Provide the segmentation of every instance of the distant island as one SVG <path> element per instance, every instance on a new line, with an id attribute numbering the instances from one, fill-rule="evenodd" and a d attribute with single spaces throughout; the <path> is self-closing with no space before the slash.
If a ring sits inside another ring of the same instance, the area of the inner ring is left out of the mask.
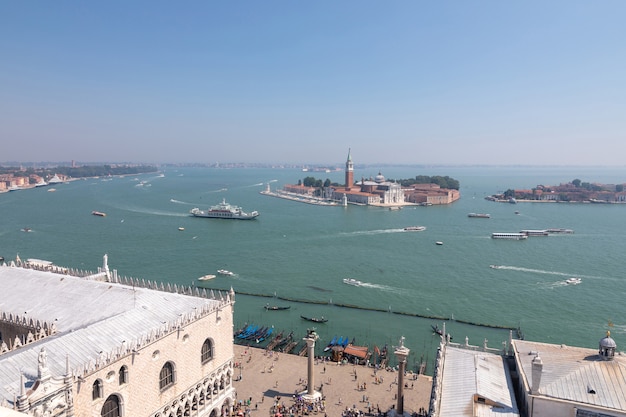
<path id="1" fill-rule="evenodd" d="M 544 185 L 538 185 L 531 189 L 509 189 L 502 193 L 492 195 L 484 198 L 491 201 L 515 203 L 518 202 L 544 202 L 597 203 L 605 204 L 618 203 L 626 203 L 626 192 L 624 192 L 624 183 L 620 184 L 605 184 L 584 182 L 579 179 L 575 179 L 568 183 L 550 186 Z"/>
<path id="2" fill-rule="evenodd" d="M 288 184 L 283 186 L 282 190 L 271 190 L 268 183 L 267 189 L 261 192 L 263 194 L 311 204 L 324 205 L 328 206 L 353 204 L 358 205 L 382 206 L 397 210 L 406 205 L 417 205 L 426 206 L 446 204 L 452 203 L 460 198 L 458 181 L 447 176 L 429 176 L 419 175 L 414 178 L 399 180 L 387 180 L 381 172 L 373 178 L 361 177 L 360 181 L 355 179 L 353 160 L 349 149 L 345 167 L 345 179 L 344 184 L 334 183 L 329 179 L 323 180 L 308 176 L 294 184 Z"/>
<path id="3" fill-rule="evenodd" d="M 0 192 L 30 188 L 48 185 L 60 182 L 64 182 L 76 179 L 94 177 L 105 177 L 127 175 L 135 175 L 145 173 L 158 172 L 158 168 L 152 165 L 134 164 L 106 164 L 104 165 L 82 165 L 62 166 L 41 168 L 29 167 L 0 167 Z"/>

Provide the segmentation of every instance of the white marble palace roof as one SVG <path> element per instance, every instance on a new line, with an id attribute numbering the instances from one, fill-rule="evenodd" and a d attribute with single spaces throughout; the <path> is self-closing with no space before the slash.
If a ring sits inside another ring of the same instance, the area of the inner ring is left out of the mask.
<path id="1" fill-rule="evenodd" d="M 11 401 L 19 394 L 20 371 L 32 382 L 38 376 L 38 355 L 41 347 L 45 346 L 48 357 L 47 365 L 53 377 L 61 377 L 66 374 L 66 358 L 69 358 L 69 369 L 82 369 L 116 351 L 133 348 L 150 334 L 161 329 L 174 327 L 185 317 L 192 317 L 201 312 L 218 308 L 222 302 L 218 300 L 124 285 L 115 283 L 87 280 L 71 276 L 16 267 L 0 266 L 0 286 L 2 293 L 0 300 L 0 314 L 12 315 L 55 324 L 57 333 L 12 351 L 0 355 L 0 402 L 4 399 Z"/>
<path id="2" fill-rule="evenodd" d="M 526 379 L 528 386 L 532 388 L 532 360 L 538 355 L 541 359 L 543 366 L 539 388 L 539 395 L 542 396 L 623 411 L 626 410 L 626 356 L 621 353 L 616 353 L 614 359 L 610 361 L 604 361 L 599 358 L 597 349 L 593 349 L 519 340 L 514 340 L 513 344 L 523 371 L 520 376 Z"/>

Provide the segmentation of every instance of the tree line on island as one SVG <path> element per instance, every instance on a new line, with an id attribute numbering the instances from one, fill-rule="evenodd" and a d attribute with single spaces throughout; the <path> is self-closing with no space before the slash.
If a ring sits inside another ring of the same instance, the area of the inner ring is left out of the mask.
<path id="1" fill-rule="evenodd" d="M 569 202 L 601 200 L 606 201 L 623 201 L 624 184 L 605 184 L 585 182 L 579 179 L 575 179 L 568 183 L 556 185 L 538 185 L 528 190 L 522 190 L 508 189 L 500 195 L 496 194 L 487 199 L 499 199 L 546 200 Z"/>
<path id="2" fill-rule="evenodd" d="M 30 167 L 26 168 L 10 167 L 0 167 L 0 175 L 5 174 L 11 174 L 15 177 L 30 177 L 29 182 L 34 184 L 36 181 L 33 175 L 48 179 L 52 177 L 56 174 L 68 178 L 79 178 L 126 175 L 135 175 L 145 173 L 158 172 L 158 167 L 151 165 L 111 165 L 105 164 L 103 165 L 62 166 L 51 168 L 40 168 Z"/>
<path id="3" fill-rule="evenodd" d="M 460 186 L 459 181 L 448 176 L 433 176 L 419 175 L 414 178 L 402 179 L 395 180 L 393 179 L 387 180 L 391 182 L 396 182 L 405 187 L 409 187 L 416 184 L 434 184 L 439 185 L 440 188 L 445 189 L 452 189 L 459 190 Z M 343 185 L 336 182 L 332 182 L 328 178 L 324 181 L 311 176 L 307 176 L 302 180 L 298 180 L 298 185 L 302 185 L 308 187 L 323 188 L 327 188 L 331 186 L 338 187 Z"/>

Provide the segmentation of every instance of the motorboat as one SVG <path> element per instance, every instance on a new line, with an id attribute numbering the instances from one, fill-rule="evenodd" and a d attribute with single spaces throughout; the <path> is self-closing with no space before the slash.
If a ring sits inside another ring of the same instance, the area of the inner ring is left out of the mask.
<path id="1" fill-rule="evenodd" d="M 97 211 L 92 211 L 91 214 L 95 216 L 104 217 L 106 216 L 106 213 L 101 212 Z"/>
<path id="2" fill-rule="evenodd" d="M 178 227 L 179 232 L 180 231 L 184 231 L 186 229 L 183 227 Z"/>
<path id="3" fill-rule="evenodd" d="M 363 284 L 362 281 L 357 280 L 352 278 L 344 278 L 343 281 L 343 283 L 350 285 L 356 286 L 360 286 Z"/>
<path id="4" fill-rule="evenodd" d="M 490 268 L 495 269 L 499 269 L 502 267 L 498 265 L 490 265 Z"/>
<path id="5" fill-rule="evenodd" d="M 220 269 L 216 272 L 220 275 L 229 276 L 233 276 L 236 275 L 232 272 L 224 269 Z"/>
<path id="6" fill-rule="evenodd" d="M 490 214 L 484 213 L 470 213 L 469 212 L 468 217 L 473 218 L 490 218 Z"/>
<path id="7" fill-rule="evenodd" d="M 436 241 L 435 244 L 439 246 L 442 246 L 443 244 L 443 242 L 441 241 Z"/>
<path id="8" fill-rule="evenodd" d="M 203 276 L 197 279 L 200 281 L 204 281 L 213 279 L 217 276 L 213 274 L 208 274 Z"/>
<path id="9" fill-rule="evenodd" d="M 582 281 L 582 279 L 578 277 L 572 277 L 567 279 L 566 278 L 565 283 L 568 285 L 577 285 L 581 283 Z"/>
<path id="10" fill-rule="evenodd" d="M 409 226 L 402 229 L 405 231 L 421 231 L 426 230 L 426 227 L 424 226 Z"/>
<path id="11" fill-rule="evenodd" d="M 248 213 L 243 211 L 241 207 L 229 204 L 223 199 L 221 203 L 210 207 L 208 210 L 202 210 L 198 208 L 194 208 L 190 210 L 190 214 L 196 217 L 231 219 L 237 219 L 248 220 L 256 218 L 259 214 L 256 210 Z"/>

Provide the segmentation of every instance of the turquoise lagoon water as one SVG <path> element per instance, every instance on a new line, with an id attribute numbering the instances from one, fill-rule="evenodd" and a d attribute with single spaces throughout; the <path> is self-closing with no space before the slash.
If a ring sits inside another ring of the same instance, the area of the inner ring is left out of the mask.
<path id="1" fill-rule="evenodd" d="M 411 351 L 410 366 L 422 360 L 432 363 L 438 342 L 430 326 L 445 324 L 456 342 L 468 337 L 470 344 L 500 347 L 509 331 L 470 325 L 466 322 L 521 328 L 527 339 L 595 348 L 599 339 L 610 329 L 620 349 L 626 343 L 623 301 L 626 289 L 622 259 L 626 246 L 625 205 L 519 203 L 514 205 L 485 201 L 484 196 L 511 188 L 530 188 L 540 184 L 556 184 L 577 178 L 590 182 L 623 183 L 626 179 L 625 168 L 386 167 L 381 172 L 388 178 L 404 178 L 420 175 L 448 175 L 460 181 L 462 198 L 449 206 L 409 207 L 396 211 L 363 206 L 327 207 L 302 204 L 259 194 L 269 184 L 274 189 L 309 175 L 343 183 L 343 172 L 306 173 L 293 169 L 165 169 L 162 176 L 154 174 L 120 178 L 79 180 L 56 186 L 56 193 L 43 188 L 0 194 L 0 255 L 9 260 L 19 257 L 46 259 L 58 265 L 93 270 L 101 265 L 103 254 L 108 254 L 110 267 L 122 275 L 151 280 L 224 289 L 233 288 L 238 294 L 235 309 L 235 326 L 253 323 L 303 335 L 312 324 L 299 316 L 326 316 L 328 323 L 316 325 L 319 351 L 334 335 L 354 338 L 357 344 L 372 346 L 396 345 L 402 335 Z M 262 213 L 256 221 L 229 221 L 189 217 L 188 212 L 193 207 L 206 208 L 224 199 L 245 209 Z M 575 234 L 530 238 L 526 241 L 491 240 L 490 233 L 547 228 L 574 228 Z M 198 283 L 197 278 L 223 268 L 238 274 Z M 264 311 L 264 304 L 292 305 L 289 311 Z M 376 176 L 378 169 L 356 168 L 355 176 Z M 342 279 L 350 277 L 366 283 L 361 287 L 344 285 Z M 491 213 L 491 219 L 467 218 L 469 212 Z M 424 232 L 403 232 L 404 226 L 426 225 Z M 583 279 L 581 285 L 564 285 L 564 279 L 575 276 Z M 106 212 L 106 217 L 91 216 L 91 210 Z M 376 310 L 345 308 L 339 305 L 349 305 Z M 489 269 L 490 264 L 502 265 L 501 269 Z M 306 303 L 283 299 L 314 301 Z"/>

